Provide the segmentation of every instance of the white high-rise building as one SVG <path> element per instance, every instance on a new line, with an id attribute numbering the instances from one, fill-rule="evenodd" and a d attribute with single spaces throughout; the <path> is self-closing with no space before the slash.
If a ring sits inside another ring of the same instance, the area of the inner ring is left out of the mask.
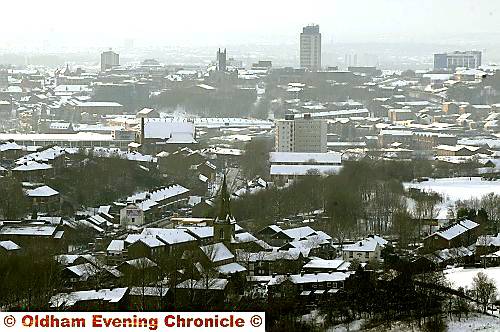
<path id="1" fill-rule="evenodd" d="M 300 68 L 306 68 L 312 71 L 316 71 L 321 69 L 321 34 L 319 31 L 319 25 L 308 25 L 310 26 L 303 27 L 303 31 L 300 35 Z"/>
<path id="2" fill-rule="evenodd" d="M 284 120 L 276 120 L 275 133 L 275 151 L 280 152 L 310 152 L 323 153 L 327 152 L 327 125 L 325 120 L 319 119 L 312 119 L 310 114 L 304 114 L 303 118 L 294 118 L 294 115 L 287 115 Z"/>

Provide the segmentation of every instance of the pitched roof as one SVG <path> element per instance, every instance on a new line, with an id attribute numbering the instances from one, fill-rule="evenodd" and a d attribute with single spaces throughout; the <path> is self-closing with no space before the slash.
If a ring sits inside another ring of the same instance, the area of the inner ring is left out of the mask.
<path id="1" fill-rule="evenodd" d="M 125 247 L 125 241 L 123 240 L 112 240 L 108 246 L 106 250 L 109 251 L 123 251 Z"/>
<path id="2" fill-rule="evenodd" d="M 376 248 L 380 246 L 378 242 L 375 239 L 371 238 L 367 238 L 352 244 L 344 245 L 342 249 L 343 251 L 364 252 L 373 252 L 377 249 Z"/>
<path id="3" fill-rule="evenodd" d="M 196 238 L 189 234 L 186 230 L 182 229 L 175 229 L 153 228 L 144 228 L 140 235 L 138 239 L 151 237 L 156 238 L 161 241 L 167 244 L 171 245 L 179 243 L 183 243 L 192 241 L 196 241 Z"/>
<path id="4" fill-rule="evenodd" d="M 97 266 L 101 265 L 97 259 L 97 258 L 89 254 L 80 255 L 76 254 L 62 254 L 54 257 L 55 260 L 60 264 L 67 266 L 73 265 L 76 260 L 80 258 L 83 258 L 84 260 Z"/>
<path id="5" fill-rule="evenodd" d="M 43 170 L 50 169 L 53 167 L 52 166 L 47 164 L 39 163 L 35 161 L 29 161 L 24 164 L 18 166 L 14 168 L 13 167 L 13 171 L 28 171 Z"/>
<path id="6" fill-rule="evenodd" d="M 242 232 L 244 233 L 238 233 L 234 235 L 234 240 L 233 238 L 232 242 L 237 243 L 242 243 L 255 242 L 259 240 L 254 236 L 251 234 L 247 232 Z"/>
<path id="7" fill-rule="evenodd" d="M 153 201 L 158 202 L 183 194 L 188 193 L 190 190 L 178 184 L 166 187 L 156 190 L 149 192 L 144 192 L 136 193 L 126 199 L 128 202 L 139 201 L 149 199 Z"/>
<path id="8" fill-rule="evenodd" d="M 144 257 L 140 257 L 142 258 L 138 258 L 126 261 L 121 264 L 122 265 L 126 264 L 137 268 L 142 268 L 155 267 L 158 265 L 157 264 L 148 258 Z"/>
<path id="9" fill-rule="evenodd" d="M 217 269 L 221 274 L 226 274 L 224 275 L 230 274 L 247 271 L 246 270 L 246 268 L 239 264 L 235 262 L 231 263 L 219 266 Z"/>
<path id="10" fill-rule="evenodd" d="M 214 231 L 212 226 L 205 226 L 203 227 L 184 227 L 187 231 L 188 232 L 192 234 L 196 237 L 202 239 L 209 238 L 214 236 Z"/>
<path id="11" fill-rule="evenodd" d="M 293 239 L 299 239 L 304 238 L 310 235 L 316 234 L 315 230 L 308 226 L 302 226 L 304 227 L 299 227 L 288 229 L 282 230 L 274 235 L 274 237 L 279 237 L 281 233 L 282 234 L 288 238 Z"/>
<path id="12" fill-rule="evenodd" d="M 52 308 L 62 307 L 67 306 L 72 306 L 81 301 L 86 301 L 99 300 L 111 303 L 116 303 L 120 301 L 125 295 L 128 289 L 128 288 L 103 289 L 99 290 L 80 291 L 69 293 L 60 293 L 52 296 L 49 302 Z"/>
<path id="13" fill-rule="evenodd" d="M 235 257 L 227 247 L 222 243 L 216 243 L 214 244 L 208 245 L 200 247 L 200 248 L 209 260 L 214 263 L 230 259 L 232 259 Z"/>
<path id="14" fill-rule="evenodd" d="M 165 243 L 157 238 L 153 237 L 147 237 L 143 238 L 140 238 L 136 243 L 140 242 L 144 244 L 148 247 L 151 248 L 155 248 L 165 246 Z"/>
<path id="15" fill-rule="evenodd" d="M 46 185 L 40 187 L 26 191 L 27 196 L 32 197 L 49 197 L 54 196 L 59 194 L 59 192 Z"/>
<path id="16" fill-rule="evenodd" d="M 341 259 L 326 260 L 324 259 L 313 259 L 303 266 L 304 269 L 326 269 L 343 270 L 347 270 L 350 265 L 350 262 L 347 262 Z"/>
<path id="17" fill-rule="evenodd" d="M 14 242 L 9 240 L 5 241 L 0 241 L 0 248 L 2 248 L 7 251 L 13 251 L 21 249 L 21 247 Z"/>
<path id="18" fill-rule="evenodd" d="M 1 144 L 0 145 L 0 152 L 2 152 L 12 150 L 22 150 L 23 148 L 23 147 L 14 142 L 6 142 Z"/>
<path id="19" fill-rule="evenodd" d="M 100 270 L 97 267 L 90 263 L 82 263 L 84 264 L 75 265 L 67 267 L 66 266 L 66 270 L 70 271 L 76 275 L 83 281 L 99 273 Z"/>
<path id="20" fill-rule="evenodd" d="M 479 224 L 478 224 L 473 221 L 466 219 L 468 220 L 463 220 L 458 222 L 447 228 L 434 233 L 427 237 L 428 238 L 436 235 L 441 237 L 447 240 L 450 240 L 466 232 L 479 226 Z"/>
<path id="21" fill-rule="evenodd" d="M 274 232 L 275 233 L 281 232 L 283 230 L 277 225 L 269 225 L 262 229 L 258 232 L 259 234 L 262 233 L 267 232 L 267 230 L 270 230 Z"/>

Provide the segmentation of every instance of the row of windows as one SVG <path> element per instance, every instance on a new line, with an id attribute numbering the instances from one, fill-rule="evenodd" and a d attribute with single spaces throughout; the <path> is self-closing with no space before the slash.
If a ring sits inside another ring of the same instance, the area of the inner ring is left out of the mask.
<path id="1" fill-rule="evenodd" d="M 349 253 L 349 258 L 354 258 L 354 253 L 355 252 L 351 251 Z M 364 257 L 368 259 L 369 257 L 369 252 L 365 252 L 364 255 Z M 358 258 L 359 257 L 363 256 L 363 254 L 361 253 L 357 253 Z"/>

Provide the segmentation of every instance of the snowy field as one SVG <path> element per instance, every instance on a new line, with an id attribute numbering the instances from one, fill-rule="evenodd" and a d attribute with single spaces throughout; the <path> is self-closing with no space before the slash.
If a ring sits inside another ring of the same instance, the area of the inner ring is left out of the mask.
<path id="1" fill-rule="evenodd" d="M 486 274 L 491 279 L 495 280 L 497 288 L 500 290 L 500 267 L 482 268 L 472 268 L 472 269 L 460 267 L 461 268 L 453 268 L 444 270 L 445 278 L 452 284 L 452 288 L 458 289 L 460 287 L 466 288 L 470 289 L 472 287 L 473 279 L 477 274 L 478 272 L 482 272 Z"/>
<path id="2" fill-rule="evenodd" d="M 489 181 L 483 180 L 479 177 L 457 177 L 455 178 L 450 178 L 430 179 L 427 181 L 419 182 L 411 182 L 403 183 L 405 189 L 412 188 L 419 189 L 428 192 L 435 192 L 439 194 L 443 197 L 443 202 L 438 205 L 437 219 L 442 220 L 447 218 L 448 210 L 449 207 L 454 205 L 455 202 L 459 200 L 478 199 L 492 192 L 500 196 L 500 181 Z"/>
<path id="3" fill-rule="evenodd" d="M 404 183 L 405 188 L 414 188 L 426 191 L 433 191 L 442 195 L 447 201 L 452 202 L 459 200 L 465 200 L 473 198 L 479 198 L 492 192 L 496 194 L 500 195 L 500 181 L 489 181 L 483 180 L 479 177 L 459 177 L 455 178 L 450 178 L 430 179 L 427 181 L 416 183 Z"/>
<path id="4" fill-rule="evenodd" d="M 452 320 L 447 322 L 447 331 L 454 332 L 471 331 L 494 332 L 500 331 L 500 318 L 481 314 L 474 314 L 467 319 L 459 321 L 457 320 Z"/>

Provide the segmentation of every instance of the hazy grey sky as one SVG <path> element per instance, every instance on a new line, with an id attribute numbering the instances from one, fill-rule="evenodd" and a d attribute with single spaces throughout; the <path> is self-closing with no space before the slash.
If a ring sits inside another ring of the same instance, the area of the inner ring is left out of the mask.
<path id="1" fill-rule="evenodd" d="M 2 16 L 0 20 L 0 48 L 6 49 L 13 48 L 19 49 L 68 48 L 83 49 L 90 46 L 106 46 L 119 47 L 128 38 L 133 39 L 136 45 L 198 45 L 232 43 L 294 43 L 302 26 L 312 22 L 320 24 L 324 42 L 363 42 L 376 40 L 425 41 L 439 42 L 442 37 L 461 36 L 470 33 L 481 33 L 492 35 L 500 33 L 500 1 L 494 0 L 304 0 L 253 0 L 249 1 L 229 0 L 135 0 L 82 0 L 78 1 L 60 0 L 3 0 L 0 5 Z"/>

